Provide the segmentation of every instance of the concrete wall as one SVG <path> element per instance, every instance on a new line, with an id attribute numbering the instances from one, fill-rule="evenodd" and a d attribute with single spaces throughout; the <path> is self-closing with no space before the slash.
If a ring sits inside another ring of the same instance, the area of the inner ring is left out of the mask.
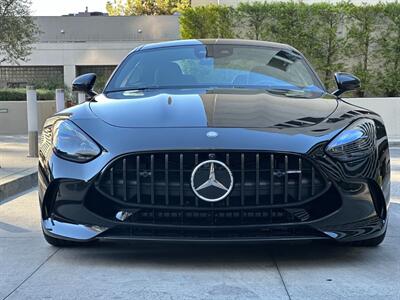
<path id="1" fill-rule="evenodd" d="M 72 82 L 76 75 L 76 66 L 107 65 L 118 65 L 125 56 L 133 49 L 142 44 L 179 39 L 179 16 L 173 15 L 171 16 L 148 16 L 114 17 L 101 16 L 97 17 L 75 17 L 71 16 L 49 17 L 36 17 L 35 20 L 41 32 L 37 43 L 33 44 L 33 50 L 27 61 L 19 61 L 20 66 L 64 66 L 64 84 L 70 87 Z M 2 66 L 9 65 L 2 62 Z"/>
<path id="2" fill-rule="evenodd" d="M 345 100 L 351 103 L 374 111 L 381 115 L 384 119 L 390 141 L 400 141 L 400 98 L 350 98 Z M 26 134 L 27 132 L 26 102 L 22 101 L 0 101 L 0 134 Z M 40 128 L 43 126 L 45 119 L 55 113 L 55 101 L 39 101 L 39 124 Z M 9 112 L 1 112 L 6 110 Z"/>
<path id="3" fill-rule="evenodd" d="M 27 105 L 26 101 L 0 101 L 0 134 L 8 135 L 11 134 L 27 134 Z M 55 113 L 56 109 L 56 105 L 54 100 L 50 101 L 38 101 L 39 128 L 42 128 L 46 119 Z"/>
<path id="4" fill-rule="evenodd" d="M 127 41 L 156 41 L 176 39 L 179 34 L 179 25 L 178 20 L 179 16 L 175 15 L 170 15 L 166 16 L 123 16 L 119 17 L 97 16 L 80 17 L 68 16 L 59 16 L 35 17 L 35 21 L 42 32 L 39 37 L 39 43 L 69 43 L 104 42 Z"/>

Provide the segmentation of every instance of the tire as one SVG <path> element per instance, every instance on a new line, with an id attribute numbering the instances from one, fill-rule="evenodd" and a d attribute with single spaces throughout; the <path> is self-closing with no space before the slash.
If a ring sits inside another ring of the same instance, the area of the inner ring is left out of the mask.
<path id="1" fill-rule="evenodd" d="M 44 238 L 48 244 L 49 244 L 56 247 L 74 247 L 87 245 L 91 243 L 92 242 L 78 242 L 62 239 L 53 237 L 48 235 L 43 231 L 43 234 Z"/>
<path id="2" fill-rule="evenodd" d="M 381 235 L 374 238 L 364 240 L 351 243 L 351 244 L 355 246 L 368 247 L 375 247 L 379 245 L 384 241 L 386 234 L 386 229 L 385 232 Z"/>

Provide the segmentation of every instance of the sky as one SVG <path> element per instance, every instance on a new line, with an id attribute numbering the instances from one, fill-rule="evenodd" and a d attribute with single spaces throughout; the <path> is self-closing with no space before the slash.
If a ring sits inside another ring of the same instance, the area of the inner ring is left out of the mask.
<path id="1" fill-rule="evenodd" d="M 86 5 L 89 9 L 89 11 L 100 11 L 105 12 L 105 7 L 107 0 L 32 0 L 32 5 L 31 9 L 34 16 L 56 16 L 85 11 Z"/>

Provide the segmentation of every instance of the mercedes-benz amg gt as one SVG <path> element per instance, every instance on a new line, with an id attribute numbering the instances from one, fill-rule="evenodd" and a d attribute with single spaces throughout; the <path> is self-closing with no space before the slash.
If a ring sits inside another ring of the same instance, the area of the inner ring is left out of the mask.
<path id="1" fill-rule="evenodd" d="M 201 242 L 251 242 L 293 240 L 331 240 L 339 242 L 374 246 L 382 242 L 385 236 L 390 195 L 390 162 L 387 136 L 382 118 L 372 111 L 348 103 L 340 97 L 342 93 L 360 88 L 359 78 L 346 73 L 335 73 L 337 90 L 329 93 L 305 57 L 291 46 L 267 42 L 219 39 L 215 40 L 185 40 L 144 45 L 133 50 L 116 69 L 100 95 L 93 91 L 96 74 L 85 74 L 73 81 L 73 89 L 87 94 L 87 102 L 60 112 L 47 120 L 41 137 L 39 171 L 39 192 L 43 233 L 48 243 L 58 246 L 71 245 L 98 240 L 156 240 Z"/>

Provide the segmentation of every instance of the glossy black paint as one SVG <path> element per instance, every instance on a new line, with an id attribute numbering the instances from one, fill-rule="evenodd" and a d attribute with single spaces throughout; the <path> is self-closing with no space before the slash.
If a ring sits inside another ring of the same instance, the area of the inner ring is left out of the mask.
<path id="1" fill-rule="evenodd" d="M 335 80 L 337 84 L 338 88 L 333 94 L 337 96 L 339 96 L 344 93 L 348 91 L 358 90 L 361 86 L 361 82 L 359 78 L 349 73 L 338 72 L 336 73 L 335 74 Z"/>
<path id="2" fill-rule="evenodd" d="M 86 93 L 88 96 L 92 97 L 96 95 L 97 95 L 93 90 L 94 85 L 97 77 L 96 74 L 92 73 L 87 73 L 89 74 L 84 74 L 78 77 L 73 81 L 72 86 L 72 90 L 74 91 Z"/>
<path id="3" fill-rule="evenodd" d="M 380 116 L 366 109 L 353 105 L 327 93 L 312 99 L 292 98 L 270 94 L 259 90 L 192 90 L 170 90 L 137 92 L 129 94 L 113 93 L 97 95 L 93 101 L 67 109 L 58 115 L 66 116 L 103 147 L 103 151 L 96 159 L 83 164 L 62 160 L 53 153 L 46 155 L 41 153 L 39 164 L 39 195 L 42 212 L 43 228 L 46 234 L 60 238 L 84 241 L 100 238 L 135 239 L 130 234 L 132 224 L 125 224 L 102 217 L 87 205 L 87 202 L 104 204 L 93 191 L 95 182 L 110 163 L 118 158 L 131 153 L 173 151 L 216 151 L 221 150 L 290 153 L 303 156 L 311 161 L 331 184 L 333 191 L 328 195 L 338 198 L 341 204 L 333 213 L 303 223 L 275 224 L 265 224 L 265 230 L 276 228 L 296 229 L 305 228 L 314 234 L 285 236 L 267 235 L 256 240 L 334 239 L 340 241 L 355 241 L 373 238 L 382 234 L 386 228 L 390 194 L 390 160 L 388 142 L 383 122 Z M 369 118 L 375 122 L 377 130 L 377 148 L 369 157 L 357 162 L 338 162 L 325 154 L 325 148 L 330 141 L 350 124 L 361 118 Z M 208 138 L 207 134 L 210 130 L 218 132 L 218 138 Z M 164 44 L 144 47 L 158 47 L 175 45 L 170 42 Z M 229 237 L 222 241 L 246 241 Z M 320 199 L 321 206 L 330 197 Z M 162 239 L 148 236 L 140 239 Z M 191 43 L 185 40 L 176 43 Z"/>

